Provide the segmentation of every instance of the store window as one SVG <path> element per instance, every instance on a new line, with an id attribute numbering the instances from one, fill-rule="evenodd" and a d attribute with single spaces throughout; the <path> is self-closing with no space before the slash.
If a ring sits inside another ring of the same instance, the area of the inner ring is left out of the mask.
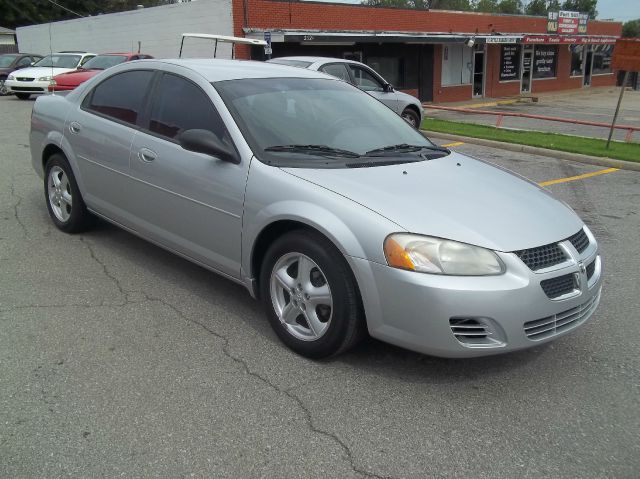
<path id="1" fill-rule="evenodd" d="M 471 76 L 473 64 L 472 57 L 473 50 L 462 44 L 443 44 L 442 68 L 441 83 L 444 86 L 462 85 L 471 83 Z"/>
<path id="2" fill-rule="evenodd" d="M 607 74 L 612 72 L 611 65 L 611 59 L 613 51 L 614 45 L 597 45 L 593 47 L 593 63 L 592 74 Z"/>
<path id="3" fill-rule="evenodd" d="M 586 53 L 587 45 L 570 45 L 571 59 L 571 76 L 582 76 L 584 72 L 583 67 L 584 61 L 584 57 Z"/>
<path id="4" fill-rule="evenodd" d="M 534 57 L 533 78 L 536 79 L 552 78 L 556 77 L 558 46 L 536 45 L 534 51 Z"/>

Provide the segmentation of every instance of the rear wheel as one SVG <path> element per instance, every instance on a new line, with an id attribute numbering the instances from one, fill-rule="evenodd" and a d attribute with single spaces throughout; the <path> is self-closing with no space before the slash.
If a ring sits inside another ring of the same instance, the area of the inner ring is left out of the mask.
<path id="1" fill-rule="evenodd" d="M 294 351 L 309 358 L 321 358 L 339 354 L 355 345 L 365 332 L 365 322 L 360 299 L 353 275 L 341 252 L 325 238 L 317 233 L 301 230 L 288 233 L 275 241 L 265 254 L 260 277 L 260 292 L 270 323 L 281 340 Z"/>
<path id="2" fill-rule="evenodd" d="M 15 93 L 16 97 L 21 100 L 27 100 L 30 98 L 31 94 L 27 93 Z"/>
<path id="3" fill-rule="evenodd" d="M 415 128 L 418 129 L 420 125 L 419 124 L 419 115 L 411 108 L 404 108 L 406 109 L 402 112 L 401 117 Z"/>
<path id="4" fill-rule="evenodd" d="M 54 154 L 48 160 L 45 168 L 44 191 L 49 215 L 57 228 L 68 233 L 76 233 L 84 230 L 91 225 L 91 217 L 82 198 L 71 168 L 66 158 L 61 154 Z"/>

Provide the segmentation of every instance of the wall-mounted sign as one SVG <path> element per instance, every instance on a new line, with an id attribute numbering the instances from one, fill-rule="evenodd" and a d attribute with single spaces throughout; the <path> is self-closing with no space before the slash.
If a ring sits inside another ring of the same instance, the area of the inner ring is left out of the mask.
<path id="1" fill-rule="evenodd" d="M 533 78 L 537 79 L 546 78 L 552 78 L 556 76 L 557 60 L 557 52 L 558 50 L 556 46 L 540 45 L 542 46 L 536 46 L 534 52 Z"/>
<path id="2" fill-rule="evenodd" d="M 491 44 L 511 44 L 518 43 L 521 37 L 517 36 L 493 36 L 489 37 L 485 37 L 486 43 Z"/>
<path id="3" fill-rule="evenodd" d="M 511 81 L 520 79 L 520 45 L 504 45 L 501 49 L 500 74 L 500 81 Z"/>
<path id="4" fill-rule="evenodd" d="M 569 11 L 560 11 L 558 12 L 548 12 L 547 31 L 549 33 L 556 33 L 562 35 L 568 35 L 587 34 L 588 14 L 584 13 Z"/>
<path id="5" fill-rule="evenodd" d="M 537 35 L 523 36 L 522 43 L 527 44 L 616 44 L 616 37 L 583 36 Z"/>
<path id="6" fill-rule="evenodd" d="M 612 65 L 614 69 L 633 72 L 640 72 L 640 40 L 636 39 L 619 39 L 616 43 L 614 50 L 613 49 Z"/>

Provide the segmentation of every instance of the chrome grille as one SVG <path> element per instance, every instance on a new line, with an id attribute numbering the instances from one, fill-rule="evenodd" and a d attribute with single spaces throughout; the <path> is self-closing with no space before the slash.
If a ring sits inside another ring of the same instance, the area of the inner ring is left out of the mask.
<path id="1" fill-rule="evenodd" d="M 577 251 L 581 253 L 585 251 L 589 244 L 589 240 L 583 228 L 580 231 L 568 238 L 568 239 Z"/>
<path id="2" fill-rule="evenodd" d="M 35 80 L 35 78 L 23 77 L 17 77 L 18 82 L 19 81 L 30 82 Z"/>
<path id="3" fill-rule="evenodd" d="M 596 262 L 594 259 L 586 268 L 586 272 L 588 280 L 590 280 L 593 275 L 595 271 L 595 268 Z"/>
<path id="4" fill-rule="evenodd" d="M 566 257 L 563 251 L 556 242 L 554 243 L 543 246 L 519 251 L 514 252 L 530 269 L 534 271 L 546 268 L 564 262 Z"/>
<path id="5" fill-rule="evenodd" d="M 557 298 L 566 294 L 570 293 L 576 289 L 575 275 L 572 273 L 541 281 L 540 285 L 548 297 L 552 299 Z"/>
<path id="6" fill-rule="evenodd" d="M 532 340 L 540 340 L 548 338 L 569 330 L 576 327 L 584 321 L 590 316 L 597 306 L 600 298 L 600 292 L 599 292 L 585 303 L 555 315 L 550 316 L 537 320 L 531 321 L 524 323 L 524 331 L 527 337 Z"/>

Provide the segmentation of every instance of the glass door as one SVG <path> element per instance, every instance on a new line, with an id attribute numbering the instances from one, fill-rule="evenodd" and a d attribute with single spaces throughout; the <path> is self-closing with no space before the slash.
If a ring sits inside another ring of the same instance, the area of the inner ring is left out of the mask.
<path id="1" fill-rule="evenodd" d="M 584 73 L 583 86 L 587 87 L 591 85 L 591 81 L 593 61 L 593 45 L 585 45 L 586 51 L 584 69 Z"/>
<path id="2" fill-rule="evenodd" d="M 530 93 L 531 91 L 532 70 L 533 60 L 533 46 L 525 46 L 523 50 L 522 62 L 522 66 L 521 93 Z"/>
<path id="3" fill-rule="evenodd" d="M 484 45 L 474 45 L 474 54 L 473 81 L 473 97 L 480 97 L 484 96 L 484 82 L 485 60 L 485 56 Z"/>

